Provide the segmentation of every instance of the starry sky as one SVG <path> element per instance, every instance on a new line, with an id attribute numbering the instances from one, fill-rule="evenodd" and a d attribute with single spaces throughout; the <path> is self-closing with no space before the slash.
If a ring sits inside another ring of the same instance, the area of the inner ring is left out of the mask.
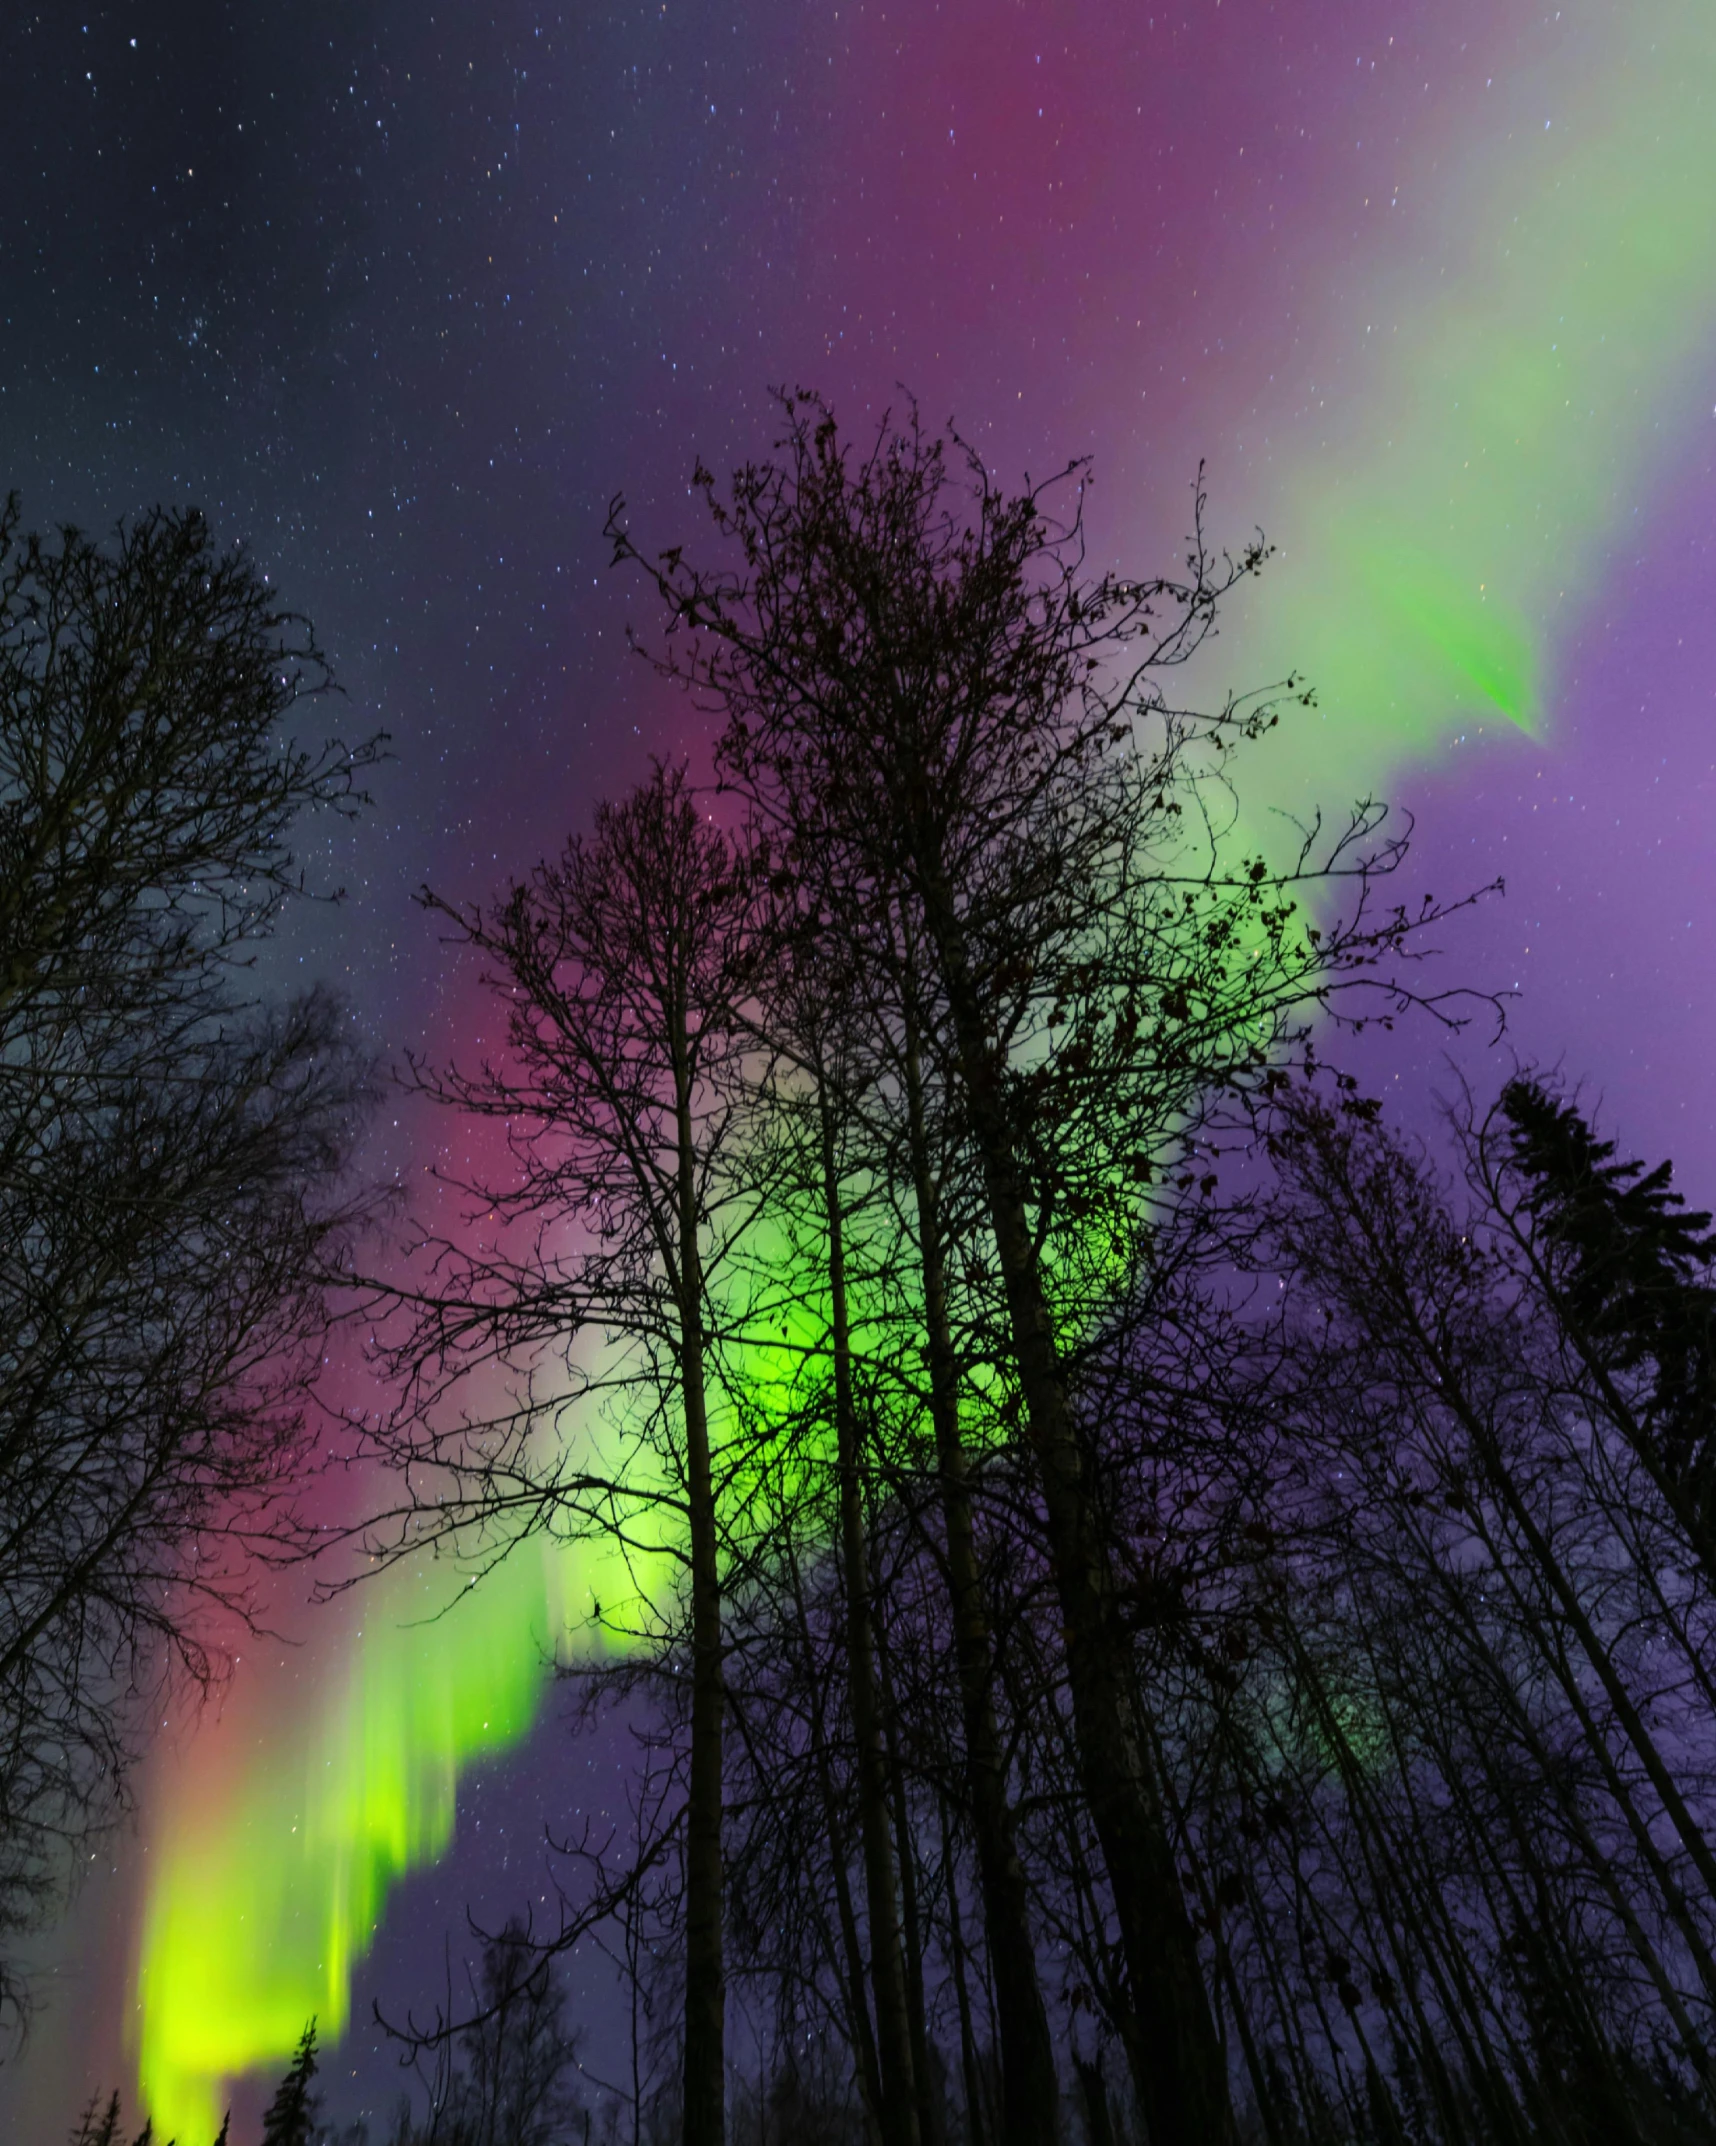
<path id="1" fill-rule="evenodd" d="M 1716 481 L 1716 35 L 1699 0 L 1294 0 L 669 0 L 634 6 L 375 0 L 31 7 L 0 10 L 0 474 L 34 522 L 104 526 L 157 500 L 200 505 L 316 623 L 347 694 L 341 724 L 393 734 L 370 816 L 311 855 L 349 899 L 295 927 L 283 957 L 342 984 L 363 1034 L 386 1058 L 471 1038 L 482 1012 L 409 897 L 422 882 L 475 898 L 535 861 L 658 751 L 701 751 L 697 724 L 623 649 L 642 595 L 608 572 L 600 524 L 615 492 L 662 545 L 697 535 L 686 483 L 696 453 L 717 470 L 768 445 L 771 385 L 814 384 L 859 428 L 910 391 L 1010 478 L 1092 454 L 1094 553 L 1146 572 L 1177 558 L 1201 461 L 1217 540 L 1240 544 L 1262 523 L 1281 557 L 1203 667 L 1211 693 L 1305 670 L 1324 690 L 1324 709 L 1271 746 L 1256 804 L 1302 811 L 1381 790 L 1419 816 L 1408 890 L 1453 895 L 1504 874 L 1508 890 L 1446 934 L 1446 978 L 1512 991 L 1511 1046 L 1582 1076 L 1633 1150 L 1671 1154 L 1690 1193 L 1716 1196 L 1707 951 L 1716 914 L 1716 624 L 1709 531 Z M 189 1811 L 212 1839 L 254 1775 L 314 1736 L 351 1663 L 356 1626 L 338 1610 L 240 1664 L 219 1715 L 166 1725 L 137 1813 L 42 1953 L 44 2002 L 25 2058 L 0 2072 L 0 2129 L 54 2138 L 94 2087 L 137 2081 L 140 1933 Z M 448 1777 L 450 1845 L 386 1890 L 328 2081 L 339 2114 L 382 2109 L 396 2087 L 369 2008 L 430 1999 L 470 1903 L 503 1914 L 537 1879 L 542 1823 L 622 1801 L 623 1739 L 574 1752 L 548 1703 L 531 1735 L 469 1753 Z M 1410 1117 L 1445 1079 L 1446 1039 L 1422 1030 L 1365 1059 Z M 411 1174 L 425 1134 L 386 1113 L 374 1166 Z M 1475 1036 L 1453 1050 L 1482 1079 L 1498 1061 Z"/>

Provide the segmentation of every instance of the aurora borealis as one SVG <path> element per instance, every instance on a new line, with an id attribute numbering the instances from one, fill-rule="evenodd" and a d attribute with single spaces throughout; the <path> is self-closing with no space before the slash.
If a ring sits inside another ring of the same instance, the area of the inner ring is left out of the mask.
<path id="1" fill-rule="evenodd" d="M 1303 811 L 1380 790 L 1420 811 L 1413 879 L 1447 894 L 1505 872 L 1511 888 L 1459 931 L 1461 975 L 1519 993 L 1519 1042 L 1591 1075 L 1633 1141 L 1661 1145 L 1707 1198 L 1716 1158 L 1696 1079 L 1716 1035 L 1701 983 L 1715 896 L 1707 511 L 1716 379 L 1716 26 L 1693 0 L 1616 5 L 1063 4 L 649 6 L 631 9 L 308 7 L 271 26 L 213 2 L 148 19 L 117 7 L 0 31 L 0 54 L 44 87 L 3 156 L 18 216 L 3 242 L 5 474 L 34 518 L 105 523 L 153 498 L 198 499 L 316 620 L 354 703 L 395 734 L 376 813 L 336 861 L 352 899 L 302 932 L 383 1054 L 470 1043 L 482 1006 L 407 898 L 420 881 L 474 899 L 528 864 L 655 751 L 704 742 L 620 649 L 643 597 L 603 573 L 601 510 L 617 489 L 664 543 L 693 535 L 683 488 L 694 450 L 715 467 L 758 447 L 768 382 L 807 380 L 849 413 L 878 410 L 907 383 L 934 419 L 951 410 L 1003 478 L 1093 452 L 1096 550 L 1148 571 L 1177 552 L 1200 457 L 1218 542 L 1263 526 L 1281 553 L 1198 674 L 1206 694 L 1303 672 L 1320 702 L 1271 741 L 1245 805 Z M 411 2003 L 388 1916 L 405 1916 L 434 1960 L 462 1928 L 462 1782 L 509 1749 L 519 1839 L 577 1802 L 564 1738 L 530 1735 L 549 1651 L 586 1643 L 585 1593 L 616 1593 L 596 1551 L 529 1551 L 435 1618 L 458 1576 L 409 1570 L 327 1607 L 281 1606 L 296 1645 L 246 1645 L 221 1708 L 166 1737 L 108 1891 L 69 1926 L 34 2051 L 6 2088 L 51 2127 L 124 2065 L 165 2133 L 212 2134 L 225 2084 L 288 2054 L 311 2011 L 331 2042 L 380 1995 Z M 384 1167 L 417 1186 L 444 1130 L 405 1113 L 383 1125 Z M 1398 1044 L 1384 1077 L 1408 1080 L 1441 1041 Z M 351 2093 L 385 2095 L 387 2058 L 364 2053 Z M 332 1518 L 365 1493 L 335 1479 Z M 401 1882 L 439 1865 L 433 1897 Z"/>

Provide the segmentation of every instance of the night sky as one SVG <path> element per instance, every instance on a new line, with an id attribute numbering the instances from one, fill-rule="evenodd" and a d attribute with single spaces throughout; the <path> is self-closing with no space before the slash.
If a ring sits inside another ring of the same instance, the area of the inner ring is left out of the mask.
<path id="1" fill-rule="evenodd" d="M 696 537 L 688 473 L 767 449 L 771 385 L 813 384 L 860 430 L 909 389 L 1009 479 L 1094 455 L 1093 550 L 1143 573 L 1175 563 L 1202 460 L 1216 538 L 1238 545 L 1261 522 L 1283 557 L 1202 674 L 1211 692 L 1307 670 L 1326 706 L 1271 751 L 1259 804 L 1343 806 L 1379 787 L 1419 815 L 1408 891 L 1452 895 L 1504 873 L 1508 891 L 1447 934 L 1446 980 L 1515 991 L 1510 1044 L 1583 1078 L 1632 1151 L 1672 1155 L 1691 1195 L 1716 1197 L 1708 947 L 1716 913 L 1716 628 L 1710 535 L 1716 484 L 1716 31 L 1701 0 L 1526 7 L 1515 0 L 1057 0 L 755 0 L 741 6 L 195 5 L 30 8 L 0 10 L 0 474 L 33 522 L 107 527 L 156 501 L 199 504 L 315 622 L 347 695 L 338 725 L 393 734 L 372 814 L 312 859 L 350 898 L 298 925 L 285 954 L 341 983 L 378 1053 L 470 1041 L 481 1011 L 409 897 L 420 883 L 475 898 L 531 864 L 658 752 L 702 749 L 695 722 L 623 649 L 643 596 L 607 570 L 600 524 L 614 492 L 660 545 Z M 137 1815 L 43 1954 L 44 2001 L 25 2060 L 0 2076 L 0 2131 L 55 2139 L 93 2088 L 137 2084 L 139 1950 L 157 1870 L 317 1744 L 356 1643 L 346 1607 L 239 1666 L 221 1714 L 167 1731 Z M 336 2113 L 380 2112 L 396 2089 L 369 2007 L 432 2001 L 470 1900 L 499 1915 L 532 1892 L 543 1820 L 620 1805 L 621 1743 L 575 1751 L 550 1708 L 529 1742 L 459 1774 L 455 1846 L 391 1891 L 327 2076 Z M 1449 1043 L 1425 1026 L 1365 1054 L 1364 1071 L 1421 1117 Z M 386 1113 L 374 1167 L 420 1175 L 422 1131 Z M 1472 1037 L 1454 1053 L 1482 1079 L 1497 1061 Z"/>

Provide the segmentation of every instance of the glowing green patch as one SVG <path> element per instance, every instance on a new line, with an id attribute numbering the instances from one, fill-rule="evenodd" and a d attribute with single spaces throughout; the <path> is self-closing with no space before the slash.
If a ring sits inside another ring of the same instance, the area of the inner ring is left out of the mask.
<path id="1" fill-rule="evenodd" d="M 1396 771 L 1487 711 L 1536 729 L 1558 638 L 1694 416 L 1691 361 L 1708 350 L 1716 309 L 1716 140 L 1705 89 L 1716 76 L 1716 14 L 1699 0 L 1638 0 L 1581 30 L 1584 78 L 1538 85 L 1555 122 L 1435 172 L 1447 273 L 1416 261 L 1417 285 L 1395 289 L 1383 269 L 1340 327 L 1356 420 L 1308 419 L 1281 492 L 1256 508 L 1286 550 L 1218 644 L 1224 671 L 1241 687 L 1295 669 L 1317 686 L 1321 712 L 1286 724 L 1244 770 L 1248 845 L 1267 827 L 1266 804 L 1334 803 L 1386 788 Z M 346 2025 L 350 1977 L 398 1876 L 440 1855 L 451 1838 L 459 1773 L 523 1736 L 540 1696 L 544 1655 L 587 1627 L 589 1600 L 631 1601 L 641 1581 L 618 1550 L 545 1548 L 516 1556 L 441 1624 L 406 1626 L 419 1582 L 405 1577 L 364 1602 L 346 1673 L 312 1694 L 306 1717 L 262 1724 L 255 1744 L 166 1810 L 153 1838 L 138 1982 L 141 2089 L 159 2131 L 194 2146 L 216 2128 L 222 2080 L 286 2058 L 313 2011 L 330 2046 Z M 797 1387 L 820 1314 L 813 1302 L 787 1314 L 773 1363 L 752 1370 L 758 1409 L 777 1410 Z"/>

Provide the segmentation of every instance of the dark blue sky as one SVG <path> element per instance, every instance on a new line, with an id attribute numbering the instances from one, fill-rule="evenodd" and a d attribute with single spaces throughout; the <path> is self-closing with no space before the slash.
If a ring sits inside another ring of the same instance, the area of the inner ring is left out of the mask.
<path id="1" fill-rule="evenodd" d="M 393 733 L 373 812 L 315 859 L 351 898 L 296 925 L 286 954 L 342 982 L 377 1051 L 444 1045 L 462 998 L 409 894 L 424 881 L 467 897 L 527 868 L 657 750 L 697 749 L 697 728 L 623 649 L 640 597 L 608 575 L 600 525 L 616 491 L 664 544 L 694 534 L 685 478 L 766 447 L 771 384 L 814 383 L 859 416 L 913 386 L 935 420 L 952 410 L 1008 477 L 1094 450 L 1098 541 L 1169 542 L 1199 457 L 1207 455 L 1220 530 L 1244 539 L 1292 427 L 1258 417 L 1305 404 L 1319 312 L 1383 261 L 1358 212 L 1427 127 L 1471 140 L 1486 70 L 1529 67 L 1544 10 L 1348 0 L 1154 7 L 1141 0 L 776 0 L 577 7 L 386 4 L 31 6 L 0 11 L 0 486 L 19 490 L 28 520 L 106 526 L 157 501 L 199 504 L 314 621 L 347 693 L 340 727 Z M 1592 1075 L 1633 1145 L 1679 1157 L 1694 1195 L 1716 1193 L 1716 1143 L 1707 1100 L 1713 779 L 1708 438 L 1687 436 L 1613 533 L 1605 585 L 1555 648 L 1556 727 L 1551 744 L 1437 750 L 1399 784 L 1420 815 L 1419 883 L 1448 894 L 1506 872 L 1511 892 L 1457 934 L 1449 973 L 1521 988 L 1519 1045 Z M 354 2017 L 433 1989 L 470 1899 L 502 1908 L 515 1857 L 535 1858 L 543 1820 L 615 1795 L 605 1749 L 579 1754 L 553 1726 L 469 1791 L 454 1857 L 404 1886 L 355 1992 Z M 43 1954 L 56 1969 L 31 2056 L 0 2079 L 0 2130 L 49 2139 L 121 2061 L 137 1845 L 123 1832 L 82 1913 Z M 1442 1043 L 1423 1033 L 1366 1062 L 1420 1112 Z M 365 2035 L 335 2065 L 352 2108 L 384 2106 L 392 2076 Z M 377 1167 L 402 1160 L 386 1123 Z"/>

